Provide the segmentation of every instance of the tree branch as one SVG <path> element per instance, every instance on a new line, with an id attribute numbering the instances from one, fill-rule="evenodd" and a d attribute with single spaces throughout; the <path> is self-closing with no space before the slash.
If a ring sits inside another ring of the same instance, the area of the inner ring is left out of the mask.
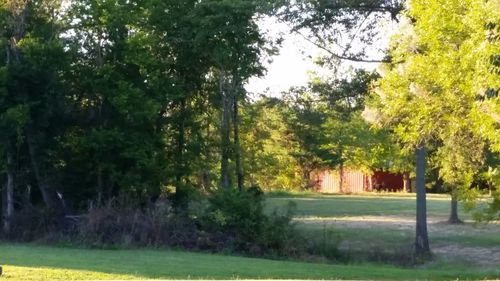
<path id="1" fill-rule="evenodd" d="M 352 56 L 340 55 L 334 52 L 323 45 L 320 44 L 312 40 L 299 31 L 294 29 L 293 31 L 310 43 L 323 50 L 330 54 L 332 56 L 338 59 L 356 62 L 373 63 L 388 63 L 393 62 L 389 59 L 366 59 L 354 57 Z"/>
<path id="2" fill-rule="evenodd" d="M 403 6 L 396 4 L 392 6 L 377 5 L 372 2 L 373 3 L 364 4 L 362 3 L 350 5 L 348 4 L 340 4 L 338 0 L 333 0 L 332 3 L 325 5 L 325 8 L 332 9 L 332 10 L 351 9 L 359 11 L 375 12 L 384 13 L 389 13 L 392 18 L 396 18 L 397 15 L 403 10 Z"/>

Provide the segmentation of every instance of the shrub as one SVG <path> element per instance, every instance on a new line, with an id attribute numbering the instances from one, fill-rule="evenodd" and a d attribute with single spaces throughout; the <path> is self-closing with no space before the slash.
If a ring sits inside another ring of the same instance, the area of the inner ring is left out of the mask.
<path id="1" fill-rule="evenodd" d="M 291 221 L 294 206 L 290 205 L 284 214 L 278 214 L 276 211 L 269 215 L 264 213 L 264 199 L 263 192 L 257 187 L 252 187 L 242 191 L 234 189 L 222 190 L 215 191 L 209 199 L 209 205 L 206 213 L 200 220 L 201 225 L 203 230 L 211 234 L 211 238 L 214 243 L 222 244 L 227 249 L 235 251 L 259 255 L 265 254 L 280 255 L 289 255 L 299 251 L 297 249 L 297 243 L 293 243 L 298 237 Z"/>
<path id="2" fill-rule="evenodd" d="M 159 203 L 143 208 L 128 207 L 128 204 L 122 205 L 114 201 L 102 207 L 89 209 L 88 213 L 80 222 L 76 237 L 80 243 L 97 247 L 118 246 L 161 246 L 178 247 L 195 250 L 206 250 L 215 252 L 228 251 L 260 256 L 264 255 L 281 256 L 297 256 L 304 252 L 297 247 L 303 243 L 297 243 L 298 238 L 291 220 L 294 206 L 290 205 L 285 212 L 266 214 L 264 210 L 264 197 L 261 190 L 254 187 L 243 191 L 233 190 L 218 190 L 204 198 L 195 197 L 199 200 L 191 200 L 186 211 L 180 212 L 171 207 L 170 201 L 163 200 Z"/>
<path id="3" fill-rule="evenodd" d="M 157 204 L 143 208 L 124 207 L 112 202 L 103 207 L 97 208 L 91 208 L 85 218 L 80 224 L 77 236 L 81 242 L 87 245 L 98 246 L 108 246 L 112 245 L 117 246 L 176 246 L 191 247 L 196 238 L 196 227 L 192 221 L 179 218 L 173 215 L 172 210 L 169 205 L 165 203 Z"/>
<path id="4" fill-rule="evenodd" d="M 335 232 L 332 228 L 328 228 L 324 224 L 321 234 L 313 238 L 309 241 L 307 249 L 308 253 L 314 256 L 324 257 L 330 260 L 338 260 L 346 262 L 349 261 L 348 253 L 343 252 L 338 248 L 342 240 L 339 234 Z"/>
<path id="5" fill-rule="evenodd" d="M 4 238 L 17 241 L 22 241 L 24 242 L 38 240 L 52 240 L 53 237 L 60 236 L 62 222 L 55 220 L 53 214 L 45 209 L 38 209 L 28 205 L 27 207 L 16 211 L 12 219 L 10 234 L 3 234 Z"/>

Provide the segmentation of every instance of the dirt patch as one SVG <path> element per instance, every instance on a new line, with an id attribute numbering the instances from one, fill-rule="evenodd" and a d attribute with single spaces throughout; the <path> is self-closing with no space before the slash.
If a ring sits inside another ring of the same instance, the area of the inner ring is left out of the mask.
<path id="1" fill-rule="evenodd" d="M 347 216 L 343 217 L 323 218 L 311 217 L 296 218 L 295 221 L 306 224 L 311 224 L 332 225 L 341 227 L 356 228 L 387 228 L 407 230 L 411 229 L 415 227 L 415 223 L 414 219 L 409 218 L 405 217 L 393 216 Z"/>
<path id="2" fill-rule="evenodd" d="M 343 217 L 299 217 L 294 219 L 295 222 L 306 224 L 331 225 L 352 228 L 382 228 L 400 230 L 415 230 L 415 217 L 393 216 L 345 216 Z M 486 225 L 476 224 L 472 221 L 465 221 L 465 223 L 457 225 L 450 224 L 440 217 L 428 217 L 428 232 L 460 234 L 478 234 L 495 232 L 500 234 L 500 223 L 494 223 Z"/>

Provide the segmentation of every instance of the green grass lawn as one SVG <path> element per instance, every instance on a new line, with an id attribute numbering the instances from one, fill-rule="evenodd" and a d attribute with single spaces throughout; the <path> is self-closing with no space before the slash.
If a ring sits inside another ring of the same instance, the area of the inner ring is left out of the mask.
<path id="1" fill-rule="evenodd" d="M 388 216 L 392 215 L 403 216 L 415 216 L 415 194 L 373 194 L 351 195 L 324 195 L 307 193 L 303 194 L 298 194 L 291 194 L 288 196 L 281 194 L 278 196 L 271 196 L 267 198 L 268 209 L 281 208 L 291 201 L 297 203 L 297 216 L 304 216 L 331 217 L 368 215 L 377 216 Z M 450 196 L 446 195 L 429 194 L 427 200 L 427 209 L 430 217 L 437 217 L 444 220 L 448 217 L 450 208 Z M 470 215 L 465 213 L 461 209 L 461 215 L 465 218 L 469 219 Z"/>
<path id="2" fill-rule="evenodd" d="M 381 279 L 388 280 L 429 279 L 436 280 L 500 278 L 500 271 L 485 272 L 480 270 L 472 270 L 465 267 L 427 266 L 420 268 L 405 269 L 395 267 L 370 264 L 345 265 L 322 264 L 269 260 L 164 250 L 98 250 L 59 248 L 29 245 L 0 244 L 0 262 L 4 267 L 4 275 L 0 280 L 99 280 L 182 279 Z"/>

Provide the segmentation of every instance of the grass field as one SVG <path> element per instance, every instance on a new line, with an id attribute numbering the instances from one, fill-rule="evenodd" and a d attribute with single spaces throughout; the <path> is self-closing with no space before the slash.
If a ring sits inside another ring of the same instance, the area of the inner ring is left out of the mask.
<path id="1" fill-rule="evenodd" d="M 326 218 L 331 217 L 353 216 L 360 215 L 383 216 L 389 216 L 393 215 L 400 216 L 409 216 L 413 217 L 415 214 L 415 194 L 397 193 L 387 193 L 375 194 L 369 193 L 357 195 L 325 195 L 310 193 L 296 193 L 294 194 L 281 194 L 274 196 L 269 196 L 267 202 L 269 208 L 282 207 L 290 200 L 297 203 L 297 215 L 303 217 L 313 216 Z M 433 194 L 427 194 L 427 210 L 430 217 L 436 217 L 446 221 L 449 214 L 450 206 L 450 197 L 447 195 Z M 461 210 L 461 215 L 469 219 L 469 215 Z"/>
<path id="2" fill-rule="evenodd" d="M 349 264 L 326 264 L 271 260 L 166 250 L 109 250 L 79 249 L 13 244 L 0 244 L 0 264 L 4 266 L 4 275 L 0 280 L 134 280 L 157 279 L 360 279 L 407 280 L 444 280 L 467 279 L 471 280 L 500 279 L 500 225 L 475 226 L 470 222 L 455 227 L 442 222 L 447 218 L 449 205 L 448 198 L 440 196 L 430 196 L 429 201 L 429 229 L 432 248 L 436 257 L 434 261 L 418 266 L 406 268 L 371 262 L 361 259 L 352 259 Z M 308 194 L 298 194 L 287 196 L 271 196 L 266 199 L 269 210 L 283 206 L 290 200 L 297 202 L 297 228 L 311 239 L 321 239 L 327 231 L 339 238 L 339 246 L 342 250 L 355 256 L 374 252 L 374 249 L 396 253 L 411 249 L 414 232 L 414 198 L 410 195 L 323 196 Z M 465 214 L 463 218 L 470 219 Z"/>

